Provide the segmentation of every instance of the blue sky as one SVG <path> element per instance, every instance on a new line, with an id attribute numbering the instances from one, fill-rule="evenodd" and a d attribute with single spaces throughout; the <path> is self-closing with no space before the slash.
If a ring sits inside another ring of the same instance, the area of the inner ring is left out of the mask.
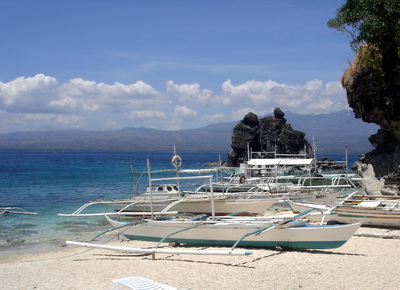
<path id="1" fill-rule="evenodd" d="M 172 130 L 203 127 L 207 124 L 240 120 L 250 111 L 259 115 L 272 114 L 275 107 L 301 114 L 324 114 L 349 108 L 344 90 L 340 84 L 340 77 L 354 56 L 346 36 L 327 27 L 326 23 L 344 2 L 333 0 L 284 0 L 280 1 L 232 0 L 157 0 L 138 1 L 132 0 L 107 1 L 101 0 L 38 1 L 6 0 L 0 2 L 0 68 L 0 132 L 65 129 L 104 130 L 132 127 L 147 127 Z"/>

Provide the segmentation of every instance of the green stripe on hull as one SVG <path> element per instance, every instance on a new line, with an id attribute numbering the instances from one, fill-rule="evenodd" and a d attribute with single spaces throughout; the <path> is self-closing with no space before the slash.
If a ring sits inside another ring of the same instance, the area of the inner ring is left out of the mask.
<path id="1" fill-rule="evenodd" d="M 338 217 L 342 217 L 357 218 L 363 218 L 380 219 L 400 219 L 400 217 L 396 217 L 380 216 L 362 215 L 361 213 L 360 215 L 354 214 L 338 214 Z"/>
<path id="2" fill-rule="evenodd" d="M 298 241 L 294 242 L 286 241 L 244 241 L 246 240 L 240 242 L 238 246 L 243 247 L 250 247 L 271 248 L 280 247 L 284 248 L 299 249 L 326 249 L 337 248 L 341 246 L 347 242 L 345 241 Z M 162 241 L 167 243 L 174 242 L 179 243 L 200 245 L 219 246 L 233 246 L 236 241 L 224 240 L 213 240 L 191 239 L 183 239 L 169 238 Z M 125 235 L 127 239 L 135 240 L 159 242 L 161 238 L 144 236 Z"/>

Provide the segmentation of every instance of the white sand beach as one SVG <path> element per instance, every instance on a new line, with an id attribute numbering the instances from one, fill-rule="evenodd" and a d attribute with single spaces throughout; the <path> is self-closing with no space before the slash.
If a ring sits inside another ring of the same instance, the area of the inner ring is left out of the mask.
<path id="1" fill-rule="evenodd" d="M 400 265 L 400 239 L 353 236 L 343 247 L 329 250 L 283 251 L 271 249 L 251 249 L 254 254 L 247 256 L 211 256 L 164 254 L 157 254 L 154 261 L 151 256 L 146 255 L 70 246 L 60 247 L 59 251 L 5 258 L 0 262 L 0 289 L 112 289 L 112 279 L 135 276 L 149 279 L 181 289 L 341 289 L 397 289 L 400 284 L 400 276 L 398 272 Z M 128 247 L 153 247 L 154 243 L 134 241 L 114 241 L 107 244 Z M 400 230 L 393 230 L 370 228 L 360 228 L 356 233 L 384 233 L 396 236 L 400 235 Z M 225 248 L 201 248 L 208 250 Z M 171 248 L 166 243 L 163 248 Z M 184 249 L 199 249 L 190 247 Z"/>

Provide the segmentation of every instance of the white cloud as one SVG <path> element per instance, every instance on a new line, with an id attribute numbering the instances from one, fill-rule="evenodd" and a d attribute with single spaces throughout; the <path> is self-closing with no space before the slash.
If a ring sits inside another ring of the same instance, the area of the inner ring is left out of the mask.
<path id="1" fill-rule="evenodd" d="M 247 113 L 251 112 L 258 115 L 262 115 L 262 112 L 252 109 L 247 107 L 247 108 L 240 109 L 236 111 L 231 113 L 231 121 L 240 120 L 242 120 Z"/>
<path id="2" fill-rule="evenodd" d="M 83 126 L 86 124 L 84 117 L 76 115 L 54 114 L 45 114 L 27 113 L 21 114 L 9 113 L 4 111 L 0 111 L 0 132 L 10 132 L 33 131 L 49 130 L 78 129 L 88 129 Z"/>
<path id="3" fill-rule="evenodd" d="M 315 113 L 328 113 L 339 110 L 348 109 L 348 105 L 345 91 L 338 82 L 330 82 L 323 86 L 322 81 L 318 80 L 309 81 L 303 85 L 293 85 L 281 84 L 270 80 L 263 82 L 251 80 L 236 86 L 232 85 L 231 81 L 227 80 L 222 85 L 222 92 L 219 99 L 222 104 L 233 106 L 245 105 L 257 107 L 263 106 L 265 110 L 270 112 L 276 107 L 302 114 Z"/>
<path id="4" fill-rule="evenodd" d="M 209 115 L 205 115 L 201 117 L 201 119 L 209 122 L 224 121 L 226 121 L 225 116 L 224 114 L 219 113 L 217 114 Z M 236 118 L 235 120 L 237 120 Z"/>
<path id="5" fill-rule="evenodd" d="M 106 128 L 109 129 L 119 129 L 119 123 L 109 119 L 106 122 Z"/>
<path id="6" fill-rule="evenodd" d="M 57 100 L 53 100 L 49 102 L 48 106 L 51 108 L 51 107 L 58 108 L 68 108 L 72 111 L 78 106 L 77 101 L 72 98 L 66 97 L 68 98 L 64 98 Z"/>
<path id="7" fill-rule="evenodd" d="M 154 110 L 144 110 L 140 111 L 131 111 L 128 117 L 128 118 L 134 120 L 147 119 L 154 120 L 159 119 L 163 119 L 167 116 L 163 112 Z"/>
<path id="8" fill-rule="evenodd" d="M 78 79 L 73 79 L 60 87 L 60 96 L 66 96 L 62 99 L 73 98 L 78 104 L 79 102 L 81 108 L 86 111 L 97 111 L 107 106 L 111 106 L 118 109 L 127 107 L 132 108 L 136 108 L 142 104 L 156 101 L 161 102 L 161 93 L 154 89 L 149 85 L 141 81 L 138 81 L 132 84 L 127 84 L 127 85 L 117 82 L 111 85 L 76 78 Z"/>
<path id="9" fill-rule="evenodd" d="M 191 84 L 176 84 L 171 80 L 167 81 L 167 85 L 166 92 L 167 96 L 173 97 L 171 101 L 176 100 L 178 104 L 194 103 L 199 105 L 204 106 L 208 105 L 212 99 L 213 95 L 211 90 L 205 89 L 201 89 L 199 84 L 195 83 Z"/>
<path id="10" fill-rule="evenodd" d="M 192 127 L 198 127 L 198 125 L 196 126 L 198 120 L 197 116 L 199 116 L 197 112 L 185 106 L 178 105 L 174 107 L 173 114 L 173 118 L 170 119 L 170 124 L 169 122 L 168 130 L 177 130 L 182 129 L 182 124 L 186 125 L 186 128 L 188 124 L 192 124 L 191 128 Z"/>
<path id="11" fill-rule="evenodd" d="M 133 97 L 145 99 L 151 96 L 151 97 L 160 96 L 160 93 L 147 84 L 142 81 L 138 81 L 132 84 L 127 84 L 127 85 L 117 82 L 112 85 L 101 83 L 97 83 L 93 81 L 84 80 L 79 78 L 70 80 L 68 83 L 61 85 L 61 92 L 71 97 L 81 97 L 85 96 L 88 98 L 99 97 L 107 99 L 112 98 L 116 98 L 120 99 Z"/>
<path id="12" fill-rule="evenodd" d="M 177 84 L 171 80 L 167 82 L 164 92 L 157 91 L 152 86 L 141 81 L 137 81 L 131 84 L 114 83 L 108 84 L 76 78 L 61 84 L 53 77 L 38 74 L 32 77 L 20 77 L 8 82 L 0 82 L 0 118 L 2 122 L 0 132 L 6 132 L 26 130 L 37 130 L 78 128 L 90 130 L 102 130 L 106 128 L 141 127 L 149 127 L 161 129 L 176 129 L 201 127 L 213 122 L 233 121 L 241 119 L 250 111 L 258 115 L 272 114 L 275 107 L 280 107 L 284 112 L 289 110 L 301 114 L 313 113 L 317 114 L 333 112 L 349 108 L 344 90 L 338 81 L 324 84 L 319 80 L 311 80 L 301 85 L 292 85 L 271 81 L 260 81 L 252 80 L 236 85 L 229 80 L 223 82 L 220 93 L 214 93 L 210 90 L 202 88 L 199 83 L 185 84 Z"/>
<path id="13" fill-rule="evenodd" d="M 174 110 L 174 114 L 175 118 L 182 120 L 188 120 L 196 117 L 197 116 L 197 112 L 185 106 L 175 106 Z"/>
<path id="14" fill-rule="evenodd" d="M 44 113 L 48 111 L 47 104 L 56 97 L 58 84 L 56 79 L 42 74 L 35 75 L 37 76 L 27 78 L 23 77 L 19 77 L 7 83 L 0 82 L 0 109 L 11 112 L 34 113 Z"/>

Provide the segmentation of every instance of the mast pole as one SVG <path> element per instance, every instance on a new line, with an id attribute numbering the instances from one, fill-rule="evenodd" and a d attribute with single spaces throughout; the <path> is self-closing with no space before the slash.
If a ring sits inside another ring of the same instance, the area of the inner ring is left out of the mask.
<path id="1" fill-rule="evenodd" d="M 151 210 L 151 217 L 154 218 L 153 206 L 153 202 L 152 187 L 151 177 L 150 170 L 150 164 L 149 159 L 147 159 L 148 175 L 149 182 L 150 198 L 151 204 L 150 202 Z"/>
<path id="2" fill-rule="evenodd" d="M 212 178 L 211 176 L 209 180 L 210 182 L 210 190 L 211 202 L 211 206 L 212 220 L 215 220 L 215 211 L 214 196 L 213 189 Z"/>
<path id="3" fill-rule="evenodd" d="M 174 167 L 176 168 L 176 174 L 177 180 L 176 178 L 177 183 L 178 191 L 179 196 L 177 197 L 181 198 L 181 191 L 179 179 L 179 168 L 178 166 Z M 174 144 L 173 149 L 174 153 L 174 157 L 177 156 L 176 152 L 176 148 Z"/>
<path id="4" fill-rule="evenodd" d="M 346 153 L 345 157 L 347 158 L 345 160 L 346 164 L 346 175 L 348 178 L 348 149 L 346 144 L 345 148 L 346 148 L 345 154 Z"/>

